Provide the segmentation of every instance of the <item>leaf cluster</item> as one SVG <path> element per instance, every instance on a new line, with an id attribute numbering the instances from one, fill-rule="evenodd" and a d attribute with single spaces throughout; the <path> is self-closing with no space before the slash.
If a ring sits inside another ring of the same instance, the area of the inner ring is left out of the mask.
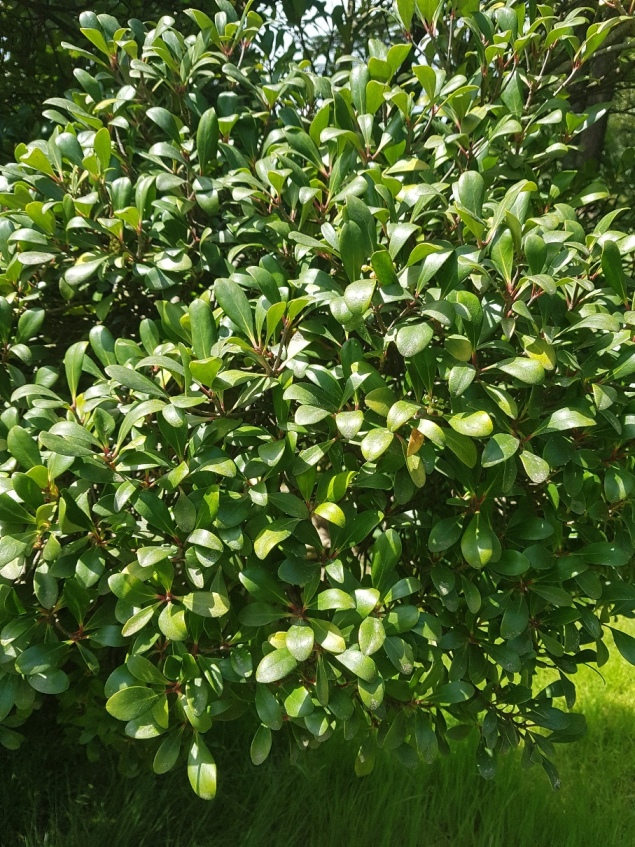
<path id="1" fill-rule="evenodd" d="M 615 24 L 587 25 L 580 9 L 563 18 L 530 4 L 398 3 L 397 13 L 407 37 L 392 46 L 373 39 L 364 58 L 344 61 L 332 76 L 315 74 L 306 63 L 276 71 L 263 61 L 271 47 L 266 21 L 220 0 L 214 17 L 191 10 L 198 34 L 184 37 L 167 17 L 148 30 L 84 12 L 81 30 L 97 52 L 68 47 L 94 67 L 76 74 L 80 88 L 50 102 L 51 137 L 22 147 L 0 176 L 0 336 L 2 348 L 0 439 L 0 742 L 15 747 L 18 727 L 45 694 L 58 697 L 62 717 L 91 748 L 104 741 L 124 751 L 126 735 L 152 751 L 157 774 L 185 759 L 193 790 L 214 797 L 213 725 L 248 713 L 255 723 L 251 759 L 264 762 L 277 732 L 287 734 L 296 752 L 342 736 L 358 745 L 357 774 L 371 771 L 377 746 L 391 751 L 407 766 L 449 751 L 448 741 L 479 732 L 478 769 L 491 778 L 497 755 L 522 744 L 525 765 L 541 764 L 555 785 L 554 743 L 575 740 L 584 730 L 572 681 L 580 664 L 604 664 L 612 616 L 633 613 L 635 359 L 632 263 L 635 239 L 619 229 L 619 213 L 595 214 L 604 186 L 584 184 L 562 161 L 600 111 L 576 115 L 567 98 L 567 75 L 583 66 Z M 450 15 L 463 60 L 451 68 L 435 32 Z M 615 629 L 616 649 L 635 663 L 635 640 Z M 428 35 L 418 45 L 407 38 L 415 14 Z M 544 667 L 554 674 L 547 688 L 535 682 Z"/>

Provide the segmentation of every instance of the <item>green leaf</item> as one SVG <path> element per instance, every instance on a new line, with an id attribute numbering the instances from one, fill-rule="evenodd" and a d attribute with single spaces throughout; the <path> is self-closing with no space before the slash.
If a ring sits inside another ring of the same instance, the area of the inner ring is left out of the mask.
<path id="1" fill-rule="evenodd" d="M 362 654 L 368 656 L 378 651 L 382 646 L 386 637 L 384 627 L 380 619 L 373 617 L 367 617 L 362 622 L 359 628 L 358 639 L 360 650 Z"/>
<path id="2" fill-rule="evenodd" d="M 43 173 L 51 176 L 55 174 L 54 170 L 49 160 L 44 152 L 38 147 L 34 147 L 21 157 L 20 156 L 20 161 L 26 165 L 35 169 Z"/>
<path id="3" fill-rule="evenodd" d="M 577 553 L 582 556 L 583 560 L 589 564 L 613 567 L 622 567 L 630 562 L 633 556 L 633 550 L 629 545 L 619 546 L 614 542 L 595 542 L 597 543 L 587 544 Z"/>
<path id="4" fill-rule="evenodd" d="M 513 278 L 514 262 L 514 242 L 512 234 L 509 229 L 503 229 L 496 237 L 492 245 L 491 252 L 491 258 L 493 263 L 507 284 L 511 284 Z"/>
<path id="5" fill-rule="evenodd" d="M 178 730 L 169 733 L 163 740 L 156 753 L 153 762 L 153 769 L 156 774 L 163 774 L 168 772 L 173 768 L 177 761 L 180 753 L 182 736 L 182 731 Z"/>
<path id="6" fill-rule="evenodd" d="M 266 465 L 273 468 L 281 461 L 285 452 L 286 443 L 283 439 L 279 441 L 269 442 L 263 445 L 258 448 L 258 456 Z"/>
<path id="7" fill-rule="evenodd" d="M 494 535 L 486 520 L 480 512 L 473 516 L 463 534 L 461 542 L 461 551 L 466 561 L 474 568 L 482 568 L 490 561 L 494 553 Z"/>
<path id="8" fill-rule="evenodd" d="M 150 709 L 157 703 L 162 695 L 151 689 L 144 686 L 131 686 L 122 689 L 113 694 L 107 701 L 106 708 L 111 715 L 119 720 L 126 721 L 133 720 L 139 717 Z"/>
<path id="9" fill-rule="evenodd" d="M 405 675 L 409 675 L 413 672 L 414 666 L 414 654 L 411 646 L 401 638 L 394 636 L 390 636 L 385 639 L 384 648 L 386 654 L 398 672 Z"/>
<path id="10" fill-rule="evenodd" d="M 603 245 L 601 262 L 603 275 L 609 285 L 622 301 L 626 300 L 626 291 L 624 275 L 619 247 L 614 240 L 606 240 Z"/>
<path id="11" fill-rule="evenodd" d="M 373 253 L 371 257 L 371 265 L 378 281 L 381 286 L 398 285 L 399 281 L 393 262 L 387 250 L 382 249 Z"/>
<path id="12" fill-rule="evenodd" d="M 162 107 L 151 107 L 145 112 L 146 116 L 161 128 L 171 139 L 178 146 L 180 146 L 181 140 L 178 125 L 175 116 L 166 109 Z"/>
<path id="13" fill-rule="evenodd" d="M 335 654 L 342 653 L 346 648 L 346 643 L 339 628 L 331 622 L 317 619 L 309 619 L 310 625 L 314 631 L 316 640 L 321 647 L 328 652 Z"/>
<path id="14" fill-rule="evenodd" d="M 615 645 L 622 657 L 628 662 L 633 665 L 635 665 L 635 638 L 627 633 L 609 626 L 612 633 Z"/>
<path id="15" fill-rule="evenodd" d="M 493 436 L 486 445 L 483 451 L 481 462 L 483 467 L 491 467 L 502 462 L 506 461 L 516 454 L 520 443 L 519 439 L 511 435 L 499 433 Z"/>
<path id="16" fill-rule="evenodd" d="M 239 620 L 244 626 L 258 627 L 277 622 L 280 618 L 284 616 L 284 612 L 266 603 L 251 603 L 242 609 L 239 613 Z"/>
<path id="17" fill-rule="evenodd" d="M 7 446 L 9 451 L 22 467 L 28 470 L 33 467 L 42 465 L 42 458 L 35 439 L 27 430 L 18 425 L 10 427 L 7 437 Z"/>
<path id="18" fill-rule="evenodd" d="M 265 559 L 274 548 L 292 535 L 299 522 L 299 519 L 285 519 L 287 518 L 274 521 L 260 531 L 254 542 L 254 551 L 259 559 Z"/>
<path id="19" fill-rule="evenodd" d="M 451 430 L 442 430 L 445 444 L 457 457 L 467 467 L 472 468 L 476 465 L 477 457 L 477 452 L 473 442 L 469 437 Z"/>
<path id="20" fill-rule="evenodd" d="M 311 405 L 300 405 L 296 411 L 295 416 L 295 423 L 301 426 L 310 426 L 323 420 L 331 414 L 328 409 L 321 408 Z M 340 413 L 347 415 L 352 413 Z"/>
<path id="21" fill-rule="evenodd" d="M 362 454 L 367 461 L 375 462 L 389 447 L 394 439 L 394 434 L 387 429 L 379 428 L 370 431 L 363 439 L 360 446 Z"/>
<path id="22" fill-rule="evenodd" d="M 217 770 L 213 756 L 206 745 L 201 739 L 199 733 L 196 733 L 188 755 L 187 771 L 190 784 L 195 793 L 204 800 L 213 800 L 216 794 Z"/>
<path id="23" fill-rule="evenodd" d="M 493 423 L 489 415 L 486 412 L 480 411 L 472 413 L 460 413 L 450 418 L 449 421 L 450 426 L 458 433 L 474 438 L 489 436 L 493 430 Z"/>
<path id="24" fill-rule="evenodd" d="M 361 228 L 356 222 L 348 220 L 343 223 L 340 233 L 339 244 L 341 258 L 346 274 L 351 282 L 359 279 L 362 267 L 369 258 L 369 247 L 368 240 Z"/>
<path id="25" fill-rule="evenodd" d="M 576 428 L 581 428 L 595 426 L 596 422 L 594 418 L 583 412 L 570 408 L 563 408 L 557 410 L 550 415 L 540 425 L 534 434 L 544 434 Z"/>
<path id="26" fill-rule="evenodd" d="M 365 64 L 359 63 L 353 66 L 350 73 L 350 89 L 354 105 L 359 114 L 366 114 L 366 88 L 370 78 L 368 68 Z"/>
<path id="27" fill-rule="evenodd" d="M 542 484 L 547 480 L 551 471 L 549 464 L 542 458 L 527 450 L 523 450 L 520 455 L 520 459 L 527 474 L 532 481 L 537 484 Z"/>
<path id="28" fill-rule="evenodd" d="M 340 412 L 335 416 L 336 425 L 342 437 L 348 440 L 354 439 L 364 423 L 364 413 L 360 410 L 348 412 Z"/>
<path id="29" fill-rule="evenodd" d="M 16 337 L 16 341 L 20 343 L 29 341 L 38 334 L 44 321 L 46 314 L 45 309 L 28 309 L 21 314 L 18 323 Z"/>
<path id="30" fill-rule="evenodd" d="M 370 657 L 365 655 L 357 650 L 351 648 L 343 652 L 336 655 L 336 659 L 349 670 L 357 676 L 367 682 L 373 682 L 377 677 L 377 668 L 375 663 Z"/>
<path id="31" fill-rule="evenodd" d="M 271 729 L 265 725 L 261 725 L 256 732 L 252 741 L 250 748 L 250 754 L 253 765 L 261 765 L 267 758 L 271 749 L 272 743 L 272 736 Z"/>
<path id="32" fill-rule="evenodd" d="M 94 150 L 102 172 L 106 171 L 109 166 L 112 153 L 112 145 L 109 131 L 107 127 L 103 127 L 95 134 L 94 143 Z"/>
<path id="33" fill-rule="evenodd" d="M 205 387 L 211 388 L 214 381 L 222 365 L 222 359 L 214 357 L 210 357 L 205 359 L 190 362 L 189 368 L 194 380 Z"/>
<path id="34" fill-rule="evenodd" d="M 501 99 L 512 115 L 519 117 L 523 112 L 524 94 L 522 80 L 518 68 L 512 72 L 510 77 L 505 79 L 505 82 L 501 90 Z"/>
<path id="35" fill-rule="evenodd" d="M 25 542 L 7 535 L 2 535 L 2 543 L 0 547 L 0 568 L 11 562 L 26 551 L 27 546 Z"/>
<path id="36" fill-rule="evenodd" d="M 396 0 L 396 3 L 399 16 L 405 30 L 409 33 L 415 8 L 415 0 Z"/>
<path id="37" fill-rule="evenodd" d="M 454 545 L 461 537 L 462 533 L 462 523 L 460 517 L 450 517 L 440 521 L 433 526 L 428 539 L 428 547 L 431 552 L 436 553 L 442 552 Z"/>
<path id="38" fill-rule="evenodd" d="M 573 601 L 571 594 L 559 586 L 543 584 L 535 582 L 530 587 L 531 591 L 544 599 L 553 605 L 560 607 L 568 606 L 572 605 Z"/>
<path id="39" fill-rule="evenodd" d="M 83 261 L 79 261 L 65 272 L 64 277 L 67 284 L 72 287 L 79 286 L 90 279 L 95 273 L 107 260 L 108 256 L 103 256 L 96 259 Z"/>
<path id="40" fill-rule="evenodd" d="M 353 316 L 362 316 L 370 307 L 376 284 L 374 280 L 360 279 L 348 285 L 344 292 L 344 299 L 347 307 Z"/>
<path id="41" fill-rule="evenodd" d="M 369 509 L 358 514 L 347 522 L 346 532 L 339 534 L 337 543 L 340 551 L 359 545 L 382 520 L 384 516 L 382 512 L 377 510 Z"/>
<path id="42" fill-rule="evenodd" d="M 45 673 L 55 669 L 58 664 L 61 663 L 68 650 L 66 645 L 55 642 L 51 643 L 39 644 L 28 647 L 19 655 L 15 661 L 15 669 L 20 673 L 27 676 Z"/>
<path id="43" fill-rule="evenodd" d="M 473 614 L 477 614 L 481 607 L 482 602 L 481 595 L 476 585 L 464 576 L 462 574 L 461 581 L 464 595 L 469 611 Z"/>
<path id="44" fill-rule="evenodd" d="M 411 223 L 400 223 L 393 226 L 390 230 L 389 252 L 390 258 L 394 260 L 406 243 L 413 235 L 419 231 L 420 227 Z"/>
<path id="45" fill-rule="evenodd" d="M 263 657 L 256 670 L 256 681 L 262 683 L 272 683 L 284 678 L 290 674 L 297 666 L 297 661 L 287 648 L 279 648 Z"/>
<path id="46" fill-rule="evenodd" d="M 296 661 L 302 662 L 309 658 L 313 650 L 315 636 L 311 627 L 307 625 L 293 625 L 288 630 L 286 636 L 286 648 Z"/>
<path id="47" fill-rule="evenodd" d="M 365 399 L 366 405 L 373 411 L 380 415 L 386 417 L 391 406 L 396 402 L 396 398 L 393 392 L 388 387 L 381 387 L 367 392 Z"/>
<path id="48" fill-rule="evenodd" d="M 257 684 L 256 688 L 255 705 L 258 716 L 264 725 L 275 731 L 280 730 L 283 724 L 283 710 L 275 696 L 269 690 L 265 685 Z"/>
<path id="49" fill-rule="evenodd" d="M 36 521 L 31 514 L 15 499 L 5 492 L 0 495 L 0 521 L 8 523 L 32 524 Z"/>
<path id="50" fill-rule="evenodd" d="M 525 240 L 525 253 L 531 274 L 538 274 L 542 272 L 545 264 L 547 252 L 546 244 L 543 238 L 532 230 L 527 236 Z"/>
<path id="51" fill-rule="evenodd" d="M 380 599 L 380 592 L 374 588 L 357 588 L 354 592 L 356 611 L 363 619 L 374 611 Z"/>
<path id="52" fill-rule="evenodd" d="M 518 358 L 505 360 L 497 365 L 498 369 L 521 381 L 532 385 L 541 384 L 545 378 L 545 371 L 543 366 L 536 360 L 517 357 Z"/>
<path id="53" fill-rule="evenodd" d="M 419 412 L 420 408 L 418 405 L 401 400 L 391 406 L 387 416 L 386 426 L 389 431 L 394 432 Z"/>
<path id="54" fill-rule="evenodd" d="M 441 686 L 429 699 L 434 703 L 442 705 L 452 705 L 468 701 L 474 695 L 474 688 L 470 683 L 462 681 L 454 681 Z"/>
<path id="55" fill-rule="evenodd" d="M 70 680 L 67 674 L 59 668 L 42 673 L 32 675 L 28 677 L 28 681 L 32 688 L 41 693 L 54 695 L 67 691 L 70 685 Z"/>
<path id="56" fill-rule="evenodd" d="M 214 287 L 214 294 L 217 301 L 222 310 L 230 319 L 255 345 L 256 341 L 254 336 L 253 317 L 249 302 L 242 288 L 235 282 L 229 279 L 218 279 Z"/>
<path id="57" fill-rule="evenodd" d="M 470 212 L 477 217 L 481 218 L 485 187 L 484 180 L 478 171 L 470 170 L 464 172 L 458 180 L 457 189 L 458 198 L 462 205 Z"/>
<path id="58" fill-rule="evenodd" d="M 132 654 L 126 661 L 126 666 L 132 675 L 141 682 L 165 686 L 167 683 L 167 679 L 155 665 L 142 655 L 136 654 Z"/>
<path id="59" fill-rule="evenodd" d="M 474 380 L 477 373 L 475 367 L 471 365 L 461 363 L 453 366 L 450 372 L 448 382 L 449 391 L 452 396 L 457 397 L 462 396 L 467 390 Z"/>
<path id="60" fill-rule="evenodd" d="M 211 350 L 217 336 L 216 326 L 214 322 L 211 309 L 208 303 L 201 299 L 195 299 L 189 305 L 188 311 L 190 319 L 190 327 L 192 339 L 192 353 L 197 360 L 218 361 L 220 366 L 221 360 L 209 359 Z"/>
<path id="61" fill-rule="evenodd" d="M 173 603 L 167 603 L 161 612 L 158 620 L 159 628 L 166 638 L 172 641 L 179 642 L 188 639 L 188 633 L 185 621 L 184 610 Z"/>
<path id="62" fill-rule="evenodd" d="M 529 612 L 527 604 L 523 595 L 519 592 L 515 592 L 510 597 L 504 612 L 501 624 L 501 635 L 504 639 L 509 640 L 521 635 L 526 629 L 529 622 Z"/>
<path id="63" fill-rule="evenodd" d="M 372 546 L 371 555 L 371 575 L 373 586 L 381 591 L 386 588 L 386 584 L 399 561 L 402 553 L 402 545 L 400 537 L 394 529 L 390 528 L 379 535 Z"/>
<path id="64" fill-rule="evenodd" d="M 225 615 L 230 609 L 229 599 L 220 593 L 214 592 L 197 591 L 189 594 L 183 597 L 182 601 L 186 608 L 194 614 L 204 617 L 215 618 Z"/>
<path id="65" fill-rule="evenodd" d="M 130 368 L 118 365 L 111 365 L 105 368 L 107 375 L 113 379 L 119 384 L 131 390 L 131 391 L 156 397 L 166 398 L 167 394 L 157 383 L 145 376 Z"/>
<path id="66" fill-rule="evenodd" d="M 303 685 L 298 685 L 285 697 L 284 706 L 287 713 L 291 718 L 300 718 L 305 717 L 314 711 L 314 706 L 307 688 Z"/>
<path id="67" fill-rule="evenodd" d="M 154 604 L 140 610 L 131 616 L 122 627 L 122 635 L 126 637 L 134 634 L 141 630 L 152 618 L 156 609 L 159 604 Z"/>
<path id="68" fill-rule="evenodd" d="M 219 129 L 217 113 L 213 107 L 204 112 L 200 119 L 196 137 L 196 146 L 198 154 L 199 166 L 202 174 L 208 173 L 216 162 L 217 150 L 219 135 Z"/>
<path id="69" fill-rule="evenodd" d="M 355 600 L 343 590 L 335 588 L 323 590 L 317 597 L 317 609 L 323 611 L 333 609 L 353 609 L 357 606 Z"/>
<path id="70" fill-rule="evenodd" d="M 77 342 L 69 347 L 65 355 L 64 360 L 66 378 L 73 402 L 75 401 L 77 394 L 78 387 L 83 367 L 85 351 L 87 346 L 87 342 Z"/>
<path id="71" fill-rule="evenodd" d="M 157 599 L 157 594 L 156 590 L 130 574 L 127 573 L 115 572 L 108 577 L 108 587 L 116 597 L 132 605 L 140 605 L 144 603 L 151 602 Z"/>
<path id="72" fill-rule="evenodd" d="M 330 502 L 324 502 L 315 507 L 314 514 L 340 527 L 344 527 L 346 523 L 346 517 L 343 511 L 337 504 Z"/>

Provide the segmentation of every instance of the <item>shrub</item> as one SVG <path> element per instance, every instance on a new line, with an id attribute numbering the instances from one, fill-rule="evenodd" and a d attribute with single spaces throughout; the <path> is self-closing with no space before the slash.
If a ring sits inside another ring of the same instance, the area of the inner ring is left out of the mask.
<path id="1" fill-rule="evenodd" d="M 276 66 L 271 32 L 258 17 L 219 0 L 215 19 L 191 11 L 196 31 L 184 37 L 167 17 L 150 29 L 84 13 L 82 29 L 99 54 L 71 48 L 94 67 L 75 72 L 81 88 L 51 102 L 52 138 L 17 149 L 17 162 L 3 169 L 0 299 L 6 405 L 0 417 L 0 714 L 0 741 L 16 747 L 19 727 L 46 694 L 58 697 L 60 722 L 95 755 L 100 742 L 151 751 L 159 774 L 186 757 L 192 788 L 207 799 L 215 794 L 214 723 L 242 717 L 253 724 L 252 760 L 263 762 L 278 731 L 299 751 L 335 737 L 358 744 L 357 774 L 371 771 L 377 746 L 391 751 L 406 766 L 448 751 L 448 741 L 478 732 L 478 769 L 491 778 L 497 755 L 522 744 L 524 765 L 542 764 L 555 785 L 554 743 L 574 740 L 585 731 L 572 680 L 580 663 L 605 663 L 609 629 L 621 654 L 635 663 L 635 640 L 611 626 L 612 617 L 635 609 L 631 440 L 635 433 L 632 265 L 635 238 L 614 228 L 620 212 L 598 213 L 607 191 L 564 165 L 577 137 L 600 113 L 576 115 L 568 104 L 568 85 L 618 21 L 586 27 L 581 10 L 562 20 L 525 4 L 417 4 L 424 39 L 411 44 L 412 5 L 397 4 L 405 40 L 390 47 L 375 39 L 363 59 L 350 57 L 331 78 L 314 74 L 307 63 Z"/>

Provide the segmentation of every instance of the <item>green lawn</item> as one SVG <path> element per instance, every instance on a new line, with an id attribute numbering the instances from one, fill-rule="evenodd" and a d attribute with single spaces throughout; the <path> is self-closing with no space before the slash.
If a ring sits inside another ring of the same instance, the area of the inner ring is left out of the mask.
<path id="1" fill-rule="evenodd" d="M 301 759 L 302 769 L 289 767 L 282 753 L 257 769 L 246 761 L 249 737 L 233 737 L 219 755 L 220 791 L 215 803 L 204 803 L 191 793 L 183 770 L 159 778 L 146 773 L 134 780 L 118 777 L 113 759 L 90 765 L 84 758 L 56 748 L 54 730 L 42 728 L 40 740 L 33 740 L 18 753 L 2 753 L 0 843 L 5 847 L 147 847 L 393 847 L 622 847 L 635 845 L 635 718 L 633 700 L 635 670 L 617 655 L 603 671 L 607 685 L 591 669 L 581 669 L 579 703 L 589 719 L 589 730 L 583 742 L 558 749 L 563 789 L 553 793 L 542 770 L 521 771 L 517 756 L 505 758 L 493 783 L 479 778 L 468 744 L 458 745 L 453 755 L 412 773 L 382 759 L 371 776 L 359 781 L 353 774 L 352 753 L 344 755 L 331 744 Z"/>

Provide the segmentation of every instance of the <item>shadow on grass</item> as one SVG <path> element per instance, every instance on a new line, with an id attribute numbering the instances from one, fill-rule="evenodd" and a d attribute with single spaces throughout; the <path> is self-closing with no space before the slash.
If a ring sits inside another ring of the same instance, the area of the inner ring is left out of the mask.
<path id="1" fill-rule="evenodd" d="M 201 802 L 191 793 L 183 767 L 162 778 L 145 772 L 132 779 L 119 777 L 114 758 L 106 757 L 95 766 L 86 761 L 81 750 L 71 753 L 54 745 L 58 731 L 47 716 L 40 716 L 38 732 L 21 752 L 1 754 L 0 802 L 1 806 L 0 842 L 3 847 L 157 847 L 379 847 L 553 847 L 599 847 L 631 847 L 635 842 L 635 743 L 632 712 L 621 704 L 603 704 L 600 698 L 587 707 L 590 728 L 583 742 L 558 749 L 563 788 L 555 794 L 541 770 L 522 771 L 518 755 L 505 756 L 492 783 L 478 777 L 471 744 L 457 745 L 452 756 L 411 772 L 384 757 L 371 776 L 358 780 L 353 773 L 354 749 L 344 753 L 332 743 L 301 758 L 301 768 L 289 766 L 281 752 L 258 769 L 248 763 L 249 734 L 238 728 L 223 728 L 227 740 L 219 753 L 219 795 L 214 803 Z"/>

